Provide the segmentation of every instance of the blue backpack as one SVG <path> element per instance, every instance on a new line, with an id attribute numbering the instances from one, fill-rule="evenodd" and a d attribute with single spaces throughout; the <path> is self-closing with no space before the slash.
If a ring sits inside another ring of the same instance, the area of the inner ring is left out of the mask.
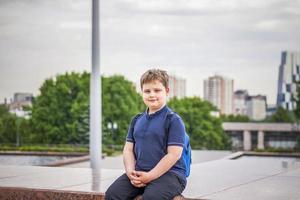
<path id="1" fill-rule="evenodd" d="M 185 131 L 185 137 L 183 149 L 182 156 L 185 165 L 186 171 L 185 170 L 185 175 L 187 178 L 190 174 L 190 167 L 192 162 L 191 155 L 191 151 L 190 140 L 189 136 Z M 169 129 L 170 123 L 172 116 L 176 113 L 172 111 L 170 111 L 167 115 L 167 119 L 166 128 L 165 126 L 166 133 L 169 133 Z"/>
<path id="2" fill-rule="evenodd" d="M 189 137 L 187 133 L 185 133 L 185 139 L 182 153 L 182 157 L 184 162 L 186 171 L 185 170 L 185 175 L 187 178 L 190 174 L 190 167 L 192 162 L 191 155 L 191 150 L 190 141 Z M 176 113 L 172 111 L 169 111 L 167 115 L 167 121 L 165 125 L 165 131 L 168 135 L 169 132 L 169 129 L 170 123 L 172 116 Z M 131 123 L 130 128 L 133 129 L 137 120 L 143 113 L 139 113 L 133 118 Z M 167 140 L 166 142 L 166 147 L 167 145 Z"/>

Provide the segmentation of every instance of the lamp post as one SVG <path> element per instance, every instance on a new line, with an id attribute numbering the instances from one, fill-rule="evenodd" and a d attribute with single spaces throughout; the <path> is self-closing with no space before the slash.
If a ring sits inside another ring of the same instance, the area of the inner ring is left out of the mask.
<path id="1" fill-rule="evenodd" d="M 101 119 L 102 112 L 101 108 L 102 104 L 101 99 L 101 88 L 100 65 L 100 29 L 99 31 L 100 15 L 99 11 L 100 9 L 99 0 L 92 0 L 92 67 L 90 85 L 90 154 L 91 168 L 96 170 L 100 170 L 100 165 L 102 154 L 102 132 L 101 127 L 102 117 Z"/>
<path id="2" fill-rule="evenodd" d="M 108 122 L 107 126 L 109 130 L 110 129 L 111 130 L 112 138 L 115 143 L 116 138 L 116 134 L 115 133 L 118 128 L 118 124 L 115 122 L 111 122 L 113 121 L 109 122 Z"/>
<path id="3" fill-rule="evenodd" d="M 22 110 L 16 110 L 16 117 L 17 115 L 16 124 L 16 147 L 19 147 L 20 145 L 20 135 L 19 128 L 20 130 L 20 125 L 22 118 L 27 120 L 28 118 L 29 120 L 29 116 Z"/>
<path id="4" fill-rule="evenodd" d="M 16 147 L 19 147 L 20 145 L 20 136 L 19 129 L 20 123 L 20 119 L 21 118 L 17 117 L 16 122 L 16 129 L 17 127 L 16 134 Z"/>

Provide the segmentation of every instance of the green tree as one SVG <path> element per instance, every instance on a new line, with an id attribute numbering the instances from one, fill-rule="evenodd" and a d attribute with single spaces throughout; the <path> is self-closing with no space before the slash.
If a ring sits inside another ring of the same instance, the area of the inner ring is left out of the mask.
<path id="1" fill-rule="evenodd" d="M 82 74 L 76 73 L 66 74 L 57 76 L 53 79 L 46 80 L 40 89 L 40 95 L 34 99 L 32 110 L 32 122 L 35 134 L 31 138 L 37 143 L 62 144 L 87 144 L 89 139 L 89 86 L 90 76 L 87 72 Z M 130 120 L 133 116 L 144 109 L 140 95 L 137 93 L 133 83 L 127 80 L 122 76 L 115 75 L 110 77 L 102 77 L 102 112 L 103 116 L 102 120 L 103 140 L 104 144 L 123 144 L 124 142 Z M 114 133 L 113 137 L 107 126 L 108 122 L 117 122 L 118 128 Z"/>
<path id="2" fill-rule="evenodd" d="M 0 118 L 10 113 L 9 112 L 8 106 L 4 104 L 0 104 Z"/>
<path id="3" fill-rule="evenodd" d="M 221 118 L 223 122 L 249 122 L 250 120 L 248 116 L 242 115 L 234 115 L 230 114 L 232 115 L 221 115 Z"/>
<path id="4" fill-rule="evenodd" d="M 31 141 L 30 140 L 31 128 L 30 120 L 26 120 L 26 119 L 21 117 L 17 117 L 15 114 L 9 113 L 9 110 L 7 105 L 2 104 L 1 106 L 0 104 L 0 144 L 16 144 L 17 131 L 19 134 L 20 144 Z"/>
<path id="5" fill-rule="evenodd" d="M 297 119 L 298 122 L 300 118 L 300 82 L 298 82 L 297 85 L 297 89 L 296 96 L 293 97 L 294 100 L 296 104 L 296 107 L 294 111 L 295 116 Z"/>
<path id="6" fill-rule="evenodd" d="M 17 124 L 16 125 L 17 118 L 15 115 L 7 113 L 8 114 L 2 115 L 2 117 L 0 119 L 0 144 L 15 144 L 16 142 Z"/>
<path id="7" fill-rule="evenodd" d="M 136 92 L 136 89 L 133 83 L 127 80 L 123 76 L 117 75 L 110 77 L 104 77 L 102 80 L 103 90 L 103 129 L 105 133 L 103 140 L 105 144 L 112 144 L 123 145 L 127 134 L 128 127 L 132 117 L 141 112 L 145 109 L 141 96 Z M 109 130 L 107 124 L 113 122 L 117 123 L 118 129 L 114 131 L 113 130 Z"/>
<path id="8" fill-rule="evenodd" d="M 63 144 L 69 144 L 86 143 L 88 140 L 88 131 L 82 129 L 84 118 L 86 117 L 88 108 L 89 86 L 89 74 L 85 73 L 81 74 L 72 72 L 74 73 L 67 73 L 63 75 L 59 75 L 52 79 L 47 79 L 40 89 L 40 95 L 34 100 L 32 110 L 32 122 L 35 134 L 32 138 L 36 143 Z M 82 131 L 85 132 L 83 135 Z"/>
<path id="9" fill-rule="evenodd" d="M 193 149 L 203 149 L 201 148 L 210 149 L 226 149 L 230 147 L 228 136 L 224 132 L 222 128 L 222 122 L 220 118 L 213 117 L 210 113 L 213 111 L 216 111 L 216 109 L 213 105 L 206 101 L 204 101 L 197 97 L 190 97 L 186 98 L 180 99 L 175 98 L 171 99 L 168 104 L 171 108 L 181 116 L 184 121 L 186 128 L 187 132 L 190 136 L 191 145 Z"/>
<path id="10" fill-rule="evenodd" d="M 278 122 L 287 123 L 291 123 L 295 122 L 296 118 L 295 120 L 295 114 L 292 112 L 288 111 L 281 107 L 279 107 L 275 110 L 277 111 L 272 115 L 266 118 L 264 121 L 269 122 Z"/>

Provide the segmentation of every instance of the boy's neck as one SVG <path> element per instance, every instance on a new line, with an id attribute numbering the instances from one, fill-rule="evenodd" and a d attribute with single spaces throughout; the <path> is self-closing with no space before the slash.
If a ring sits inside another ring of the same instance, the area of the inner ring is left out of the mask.
<path id="1" fill-rule="evenodd" d="M 152 112 L 148 106 L 148 109 L 147 110 L 149 115 L 152 114 L 153 114 L 159 111 L 167 105 L 166 104 L 162 105 L 159 109 L 153 111 Z"/>

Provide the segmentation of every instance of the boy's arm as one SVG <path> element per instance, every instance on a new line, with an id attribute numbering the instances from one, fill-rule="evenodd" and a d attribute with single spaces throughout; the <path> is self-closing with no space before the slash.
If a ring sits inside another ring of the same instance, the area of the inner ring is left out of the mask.
<path id="1" fill-rule="evenodd" d="M 168 152 L 159 162 L 153 169 L 148 172 L 142 172 L 140 171 L 136 172 L 138 178 L 134 178 L 135 181 L 140 181 L 143 183 L 147 183 L 158 178 L 169 170 L 181 157 L 183 147 L 179 146 L 168 146 Z"/>
<path id="2" fill-rule="evenodd" d="M 126 174 L 130 180 L 132 184 L 136 187 L 143 187 L 146 185 L 140 181 L 134 181 L 135 177 L 136 177 L 135 164 L 135 159 L 133 151 L 133 143 L 131 142 L 126 142 L 124 146 L 123 153 L 123 160 L 125 168 Z"/>
<path id="3" fill-rule="evenodd" d="M 129 178 L 130 178 L 131 180 L 130 175 L 135 169 L 135 159 L 133 151 L 133 146 L 135 145 L 131 142 L 127 142 L 126 140 L 126 142 L 123 149 L 123 161 L 125 168 L 126 173 Z"/>

